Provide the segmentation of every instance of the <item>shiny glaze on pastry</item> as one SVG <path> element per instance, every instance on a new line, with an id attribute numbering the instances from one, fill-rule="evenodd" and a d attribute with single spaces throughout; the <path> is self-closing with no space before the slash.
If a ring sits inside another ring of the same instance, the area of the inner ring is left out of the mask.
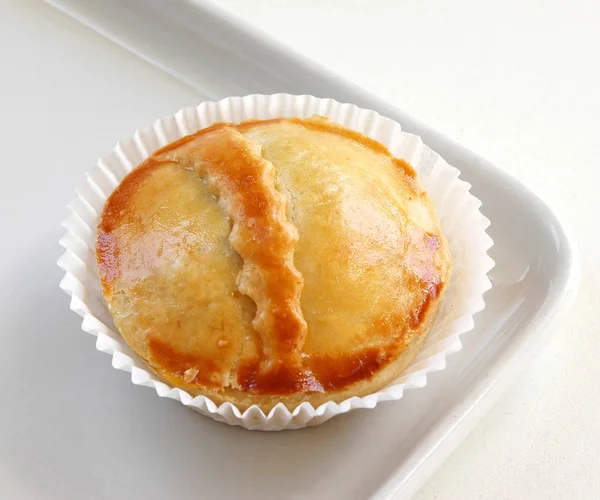
<path id="1" fill-rule="evenodd" d="M 392 156 L 384 146 L 362 135 L 320 119 L 279 119 L 232 124 L 217 124 L 179 140 L 154 153 L 126 177 L 107 200 L 98 229 L 97 260 L 103 291 L 116 325 L 127 343 L 161 379 L 194 395 L 204 394 L 218 403 L 229 401 L 243 409 L 255 403 L 267 411 L 280 401 L 291 408 L 304 401 L 317 404 L 372 393 L 397 377 L 418 352 L 437 314 L 451 268 L 449 252 L 432 205 L 409 164 Z"/>

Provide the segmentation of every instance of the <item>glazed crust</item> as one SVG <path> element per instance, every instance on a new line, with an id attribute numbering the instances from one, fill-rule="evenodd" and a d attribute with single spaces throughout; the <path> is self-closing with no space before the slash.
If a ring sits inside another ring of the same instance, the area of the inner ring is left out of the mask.
<path id="1" fill-rule="evenodd" d="M 451 270 L 449 251 L 432 204 L 409 164 L 392 156 L 382 145 L 359 134 L 321 120 L 279 119 L 238 124 L 217 124 L 171 144 L 153 154 L 126 177 L 107 200 L 98 229 L 97 260 L 103 292 L 116 325 L 126 342 L 161 379 L 194 395 L 204 394 L 218 403 L 230 401 L 242 410 L 255 403 L 267 412 L 280 401 L 291 409 L 306 400 L 314 405 L 372 393 L 393 380 L 415 357 L 435 320 Z"/>

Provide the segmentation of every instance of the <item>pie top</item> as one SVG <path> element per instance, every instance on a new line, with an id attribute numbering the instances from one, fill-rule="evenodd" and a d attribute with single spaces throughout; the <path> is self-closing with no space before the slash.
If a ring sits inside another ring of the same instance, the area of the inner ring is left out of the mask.
<path id="1" fill-rule="evenodd" d="M 432 204 L 409 164 L 392 156 L 384 146 L 366 137 L 318 118 L 308 120 L 286 119 L 215 125 L 163 147 L 128 174 L 107 200 L 98 229 L 97 260 L 103 292 L 116 325 L 126 342 L 161 379 L 194 395 L 204 394 L 218 403 L 230 401 L 242 410 L 255 403 L 267 411 L 280 401 L 290 408 L 306 400 L 314 405 L 372 393 L 397 377 L 418 352 L 437 314 L 451 268 L 449 252 Z"/>

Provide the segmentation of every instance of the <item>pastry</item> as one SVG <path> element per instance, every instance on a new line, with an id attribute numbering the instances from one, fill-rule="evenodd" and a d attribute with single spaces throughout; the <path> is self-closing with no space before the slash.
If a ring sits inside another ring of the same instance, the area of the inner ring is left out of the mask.
<path id="1" fill-rule="evenodd" d="M 410 164 L 394 157 L 378 142 L 317 117 L 312 119 L 281 119 L 214 125 L 165 146 L 129 173 L 108 198 L 99 224 L 96 251 L 101 286 L 115 324 L 128 345 L 160 379 L 193 395 L 205 395 L 217 403 L 230 402 L 242 410 L 256 404 L 266 413 L 280 401 L 291 410 L 304 401 L 316 405 L 372 393 L 394 380 L 417 354 L 435 321 L 452 268 L 449 251 L 433 206 Z"/>

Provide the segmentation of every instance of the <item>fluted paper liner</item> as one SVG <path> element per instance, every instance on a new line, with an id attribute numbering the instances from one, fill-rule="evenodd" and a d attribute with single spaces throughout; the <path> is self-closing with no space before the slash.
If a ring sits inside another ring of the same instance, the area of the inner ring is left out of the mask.
<path id="1" fill-rule="evenodd" d="M 473 329 L 473 315 L 484 308 L 483 293 L 492 286 L 486 274 L 495 265 L 487 253 L 493 242 L 485 232 L 490 223 L 479 211 L 481 202 L 470 193 L 470 185 L 459 179 L 459 172 L 423 143 L 418 136 L 402 132 L 399 124 L 374 112 L 330 99 L 282 94 L 225 98 L 218 102 L 205 102 L 194 108 L 183 109 L 175 115 L 157 120 L 153 126 L 137 131 L 131 138 L 119 143 L 109 155 L 100 159 L 77 192 L 77 197 L 68 205 L 71 215 L 62 223 L 68 232 L 59 242 L 66 250 L 57 264 L 66 272 L 60 285 L 71 297 L 70 308 L 83 317 L 82 329 L 97 337 L 96 348 L 111 355 L 113 367 L 130 372 L 133 384 L 153 387 L 159 396 L 171 398 L 217 420 L 249 429 L 268 430 L 295 429 L 321 423 L 338 414 L 361 408 L 373 408 L 382 401 L 401 399 L 405 389 L 425 386 L 428 373 L 445 369 L 446 356 L 461 349 L 460 335 Z M 384 144 L 394 156 L 408 161 L 415 169 L 435 206 L 448 241 L 453 263 L 453 273 L 436 323 L 418 356 L 396 380 L 380 391 L 363 397 L 352 397 L 340 403 L 328 402 L 316 408 L 307 402 L 290 411 L 280 403 L 267 415 L 254 405 L 242 413 L 231 402 L 218 406 L 206 396 L 193 397 L 181 389 L 169 387 L 148 370 L 123 340 L 115 327 L 101 292 L 95 257 L 96 228 L 106 199 L 127 173 L 158 149 L 175 140 L 217 122 L 241 122 L 246 120 L 285 117 L 310 117 L 316 114 L 326 116 L 334 122 L 361 133 Z"/>

